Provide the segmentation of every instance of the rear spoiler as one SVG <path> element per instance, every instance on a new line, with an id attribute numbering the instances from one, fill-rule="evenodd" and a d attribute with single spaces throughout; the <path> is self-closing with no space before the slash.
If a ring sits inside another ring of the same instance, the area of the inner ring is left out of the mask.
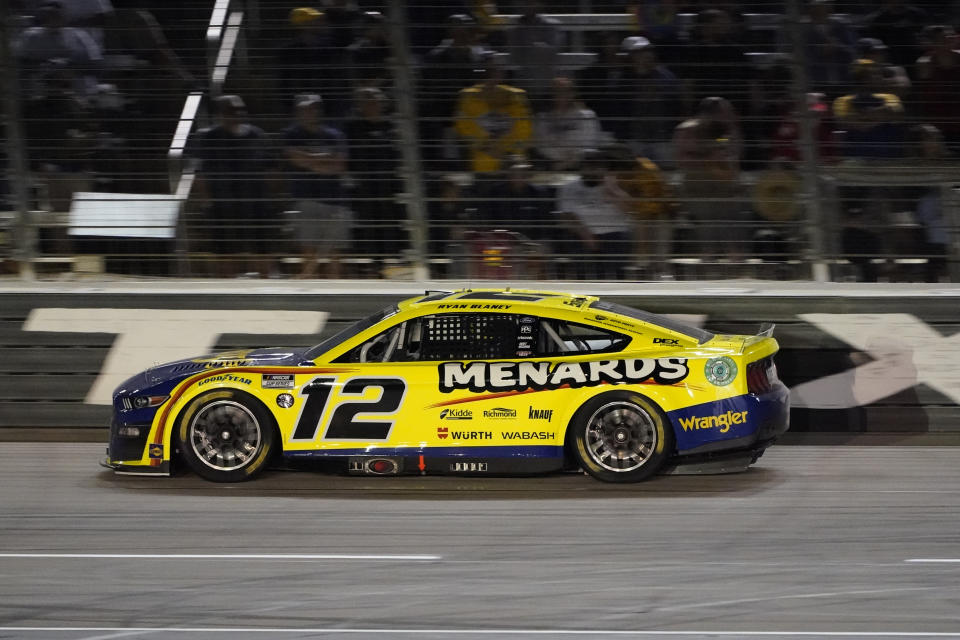
<path id="1" fill-rule="evenodd" d="M 771 323 L 762 323 L 757 334 L 753 336 L 747 337 L 744 341 L 744 348 L 754 345 L 768 338 L 772 337 L 775 328 L 775 324 Z"/>

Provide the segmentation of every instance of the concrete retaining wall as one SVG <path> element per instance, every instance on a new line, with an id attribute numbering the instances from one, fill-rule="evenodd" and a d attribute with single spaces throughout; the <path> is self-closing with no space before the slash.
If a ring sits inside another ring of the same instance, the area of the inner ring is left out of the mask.
<path id="1" fill-rule="evenodd" d="M 109 392 L 120 379 L 151 364 L 208 352 L 250 347 L 312 345 L 351 322 L 375 310 L 429 288 L 456 288 L 459 283 L 334 283 L 317 286 L 273 285 L 259 281 L 173 282 L 162 283 L 49 286 L 12 285 L 0 288 L 0 432 L 58 428 L 103 429 L 109 420 Z M 605 285 L 541 283 L 535 287 L 600 294 L 607 299 L 659 313 L 683 315 L 689 321 L 720 332 L 755 333 L 761 322 L 776 322 L 781 349 L 777 359 L 780 376 L 793 389 L 793 432 L 960 432 L 960 288 L 893 285 L 739 284 L 678 283 L 655 285 Z"/>

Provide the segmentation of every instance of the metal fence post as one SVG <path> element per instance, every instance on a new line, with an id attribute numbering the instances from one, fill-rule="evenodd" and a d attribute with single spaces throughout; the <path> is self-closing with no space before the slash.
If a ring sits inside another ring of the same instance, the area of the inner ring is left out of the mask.
<path id="1" fill-rule="evenodd" d="M 3 88 L 7 145 L 6 151 L 10 167 L 11 183 L 17 214 L 13 237 L 14 256 L 18 263 L 20 275 L 24 279 L 31 280 L 35 278 L 33 263 L 36 249 L 35 233 L 31 225 L 29 210 L 29 173 L 21 117 L 21 107 L 17 65 L 13 53 L 11 31 L 14 26 L 11 3 L 3 2 L 0 7 L 0 68 L 2 72 L 1 80 Z"/>
<path id="2" fill-rule="evenodd" d="M 397 124 L 401 147 L 403 173 L 411 246 L 411 261 L 413 265 L 414 279 L 423 280 L 430 278 L 427 260 L 427 219 L 425 205 L 424 185 L 414 96 L 416 88 L 406 29 L 406 3 L 400 0 L 390 0 L 388 8 L 388 22 L 396 93 L 395 100 L 399 120 Z"/>
<path id="3" fill-rule="evenodd" d="M 947 254 L 949 279 L 952 283 L 960 282 L 960 200 L 953 183 L 943 182 L 940 186 L 942 212 L 947 229 L 948 241 L 948 250 Z"/>
<path id="4" fill-rule="evenodd" d="M 800 0 L 787 0 L 787 29 L 793 53 L 793 70 L 792 97 L 799 116 L 800 132 L 799 141 L 802 161 L 800 169 L 802 184 L 801 200 L 804 206 L 807 243 L 806 258 L 810 265 L 812 280 L 820 282 L 830 281 L 830 276 L 825 248 L 824 228 L 826 221 L 824 213 L 819 175 L 819 151 L 815 117 L 808 105 L 809 83 L 806 72 L 806 54 L 802 34 Z"/>

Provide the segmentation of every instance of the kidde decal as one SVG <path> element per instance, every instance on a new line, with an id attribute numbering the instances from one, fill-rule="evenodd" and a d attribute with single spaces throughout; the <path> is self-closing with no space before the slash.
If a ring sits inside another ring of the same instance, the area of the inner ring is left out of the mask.
<path id="1" fill-rule="evenodd" d="M 473 414 L 470 409 L 457 409 L 446 409 L 442 410 L 439 416 L 441 420 L 472 420 Z"/>
<path id="2" fill-rule="evenodd" d="M 604 383 L 641 383 L 651 379 L 658 384 L 673 384 L 684 380 L 690 372 L 685 358 L 664 358 L 660 359 L 628 359 L 585 362 L 471 362 L 467 363 L 449 362 L 439 365 L 439 391 L 446 393 L 459 389 L 469 389 L 472 393 L 532 389 L 540 390 L 558 388 L 565 385 L 572 387 L 592 386 Z"/>
<path id="3" fill-rule="evenodd" d="M 689 431 L 719 428 L 720 433 L 726 433 L 734 425 L 744 424 L 748 415 L 748 411 L 728 411 L 723 414 L 703 417 L 692 416 L 687 418 L 679 418 L 680 424 L 684 431 Z"/>

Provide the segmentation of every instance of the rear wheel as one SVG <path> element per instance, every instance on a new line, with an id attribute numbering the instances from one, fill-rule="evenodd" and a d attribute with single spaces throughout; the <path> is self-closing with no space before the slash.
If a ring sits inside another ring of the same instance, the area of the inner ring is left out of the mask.
<path id="1" fill-rule="evenodd" d="M 674 446 L 674 436 L 662 411 L 650 400 L 632 392 L 609 392 L 593 398 L 584 404 L 576 413 L 571 422 L 572 449 L 582 468 L 597 479 L 609 482 L 637 482 L 648 478 L 658 472 L 670 456 Z"/>
<path id="2" fill-rule="evenodd" d="M 273 418 L 261 403 L 248 394 L 237 390 L 225 389 L 206 393 L 193 400 L 181 416 L 178 433 L 182 455 L 188 466 L 201 477 L 216 482 L 236 482 L 250 479 L 264 469 L 275 448 L 276 434 Z"/>

